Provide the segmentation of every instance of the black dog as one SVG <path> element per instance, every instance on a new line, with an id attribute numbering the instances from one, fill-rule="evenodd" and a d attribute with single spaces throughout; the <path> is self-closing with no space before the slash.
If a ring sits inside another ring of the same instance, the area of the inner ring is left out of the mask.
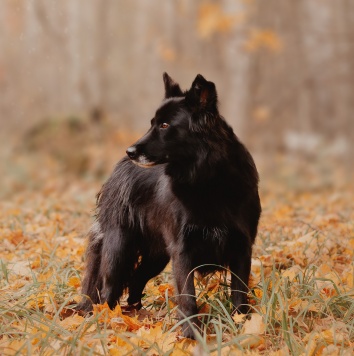
<path id="1" fill-rule="evenodd" d="M 232 273 L 231 285 L 233 306 L 240 312 L 247 312 L 247 285 L 250 273 L 252 248 L 256 235 L 261 210 L 258 192 L 258 174 L 253 160 L 250 154 L 218 112 L 215 85 L 198 75 L 195 79 L 190 90 L 182 92 L 179 85 L 164 73 L 165 98 L 151 121 L 151 128 L 143 137 L 127 150 L 127 155 L 117 165 L 98 195 L 97 206 L 97 220 L 90 233 L 87 254 L 87 267 L 82 293 L 89 297 L 79 305 L 79 309 L 90 310 L 93 303 L 107 301 L 110 307 L 115 307 L 126 287 L 129 291 L 128 304 L 141 307 L 142 292 L 148 280 L 160 273 L 172 257 L 173 270 L 178 294 L 179 311 L 182 318 L 198 314 L 193 275 L 194 268 L 203 274 L 214 271 L 220 266 L 228 267 Z M 184 322 L 183 332 L 186 337 L 195 337 L 188 322 Z M 191 321 L 198 324 L 196 315 Z"/>

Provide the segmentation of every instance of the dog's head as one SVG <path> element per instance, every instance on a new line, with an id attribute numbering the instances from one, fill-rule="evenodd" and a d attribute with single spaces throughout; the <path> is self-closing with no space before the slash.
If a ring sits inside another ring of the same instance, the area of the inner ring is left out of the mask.
<path id="1" fill-rule="evenodd" d="M 196 146 L 195 143 L 196 135 L 200 135 L 207 129 L 212 129 L 213 124 L 219 117 L 217 105 L 217 95 L 214 83 L 207 81 L 202 75 L 198 74 L 188 91 L 183 92 L 178 84 L 165 72 L 163 75 L 165 90 L 165 97 L 160 106 L 151 120 L 151 126 L 147 133 L 133 145 L 127 149 L 126 153 L 131 160 L 138 165 L 144 167 L 148 167 L 164 163 L 191 160 L 195 155 Z"/>

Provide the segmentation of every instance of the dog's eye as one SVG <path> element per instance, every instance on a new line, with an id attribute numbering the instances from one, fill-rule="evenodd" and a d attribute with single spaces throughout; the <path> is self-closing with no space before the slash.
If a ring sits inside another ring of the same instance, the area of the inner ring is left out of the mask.
<path id="1" fill-rule="evenodd" d="M 169 124 L 165 123 L 162 123 L 160 126 L 160 128 L 165 129 L 169 127 Z"/>

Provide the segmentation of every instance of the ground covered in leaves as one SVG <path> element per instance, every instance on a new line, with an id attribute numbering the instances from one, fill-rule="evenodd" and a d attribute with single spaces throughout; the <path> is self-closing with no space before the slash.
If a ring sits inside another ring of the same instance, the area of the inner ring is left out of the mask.
<path id="1" fill-rule="evenodd" d="M 283 159 L 280 172 L 264 179 L 261 186 L 263 212 L 256 244 L 254 248 L 249 297 L 252 314 L 230 316 L 229 292 L 227 285 L 229 274 L 223 273 L 196 280 L 198 303 L 205 332 L 196 342 L 182 338 L 175 311 L 176 307 L 173 301 L 174 289 L 170 268 L 148 283 L 142 309 L 137 313 L 125 310 L 124 304 L 112 311 L 105 304 L 95 306 L 93 315 L 85 317 L 73 312 L 72 307 L 79 299 L 85 246 L 85 236 L 91 224 L 96 194 L 116 159 L 120 157 L 125 145 L 134 141 L 132 135 L 112 134 L 110 129 L 110 139 L 101 140 L 108 135 L 102 131 L 99 137 L 90 137 L 90 143 L 72 141 L 64 147 L 48 146 L 51 140 L 32 139 L 40 148 L 18 146 L 13 150 L 2 150 L 0 173 L 4 178 L 1 191 L 0 214 L 0 354 L 83 355 L 240 355 L 245 354 L 288 355 L 352 355 L 354 351 L 354 216 L 352 188 L 349 180 L 339 180 L 335 173 L 341 170 L 333 169 L 330 179 L 324 179 L 325 174 L 320 168 L 309 171 L 296 162 Z"/>

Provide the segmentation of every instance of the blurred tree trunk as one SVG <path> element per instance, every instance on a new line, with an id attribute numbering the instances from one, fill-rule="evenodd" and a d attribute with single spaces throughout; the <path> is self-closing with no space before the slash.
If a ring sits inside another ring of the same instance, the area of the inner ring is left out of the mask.
<path id="1" fill-rule="evenodd" d="M 265 1 L 257 0 L 251 26 L 262 29 L 271 29 L 280 36 L 283 46 L 279 53 L 263 50 L 256 51 L 250 55 L 248 78 L 246 116 L 252 119 L 246 121 L 246 135 L 253 138 L 254 145 L 279 149 L 285 149 L 287 144 L 293 144 L 286 139 L 299 137 L 299 142 L 294 144 L 312 147 L 320 135 L 332 140 L 342 137 L 347 139 L 348 144 L 351 140 L 350 136 L 354 93 L 353 51 L 354 19 L 353 5 L 349 0 L 329 1 L 322 1 L 320 6 L 316 3 L 301 0 L 294 2 Z M 259 117 L 258 112 L 264 112 L 264 117 Z M 276 134 L 277 140 L 273 140 Z"/>

